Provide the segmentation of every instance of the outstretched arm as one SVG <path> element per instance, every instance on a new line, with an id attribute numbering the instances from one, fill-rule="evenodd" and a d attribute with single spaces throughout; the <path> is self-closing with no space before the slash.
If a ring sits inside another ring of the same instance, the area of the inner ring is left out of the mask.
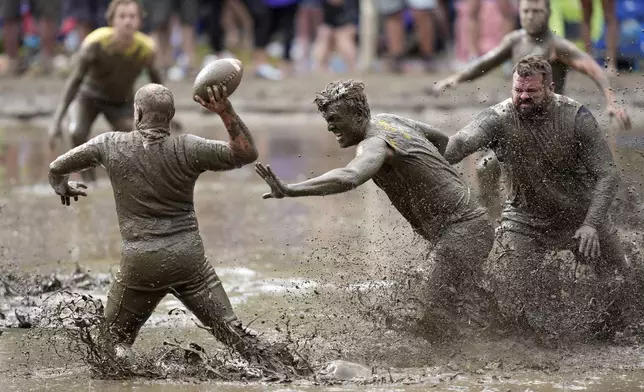
<path id="1" fill-rule="evenodd" d="M 617 105 L 615 96 L 610 87 L 610 83 L 608 78 L 599 65 L 588 53 L 582 51 L 571 42 L 565 39 L 556 39 L 557 58 L 566 65 L 590 77 L 602 92 L 605 98 L 607 110 L 611 116 L 615 117 L 622 129 L 630 129 L 631 126 L 630 119 L 627 113 Z"/>
<path id="2" fill-rule="evenodd" d="M 453 75 L 436 83 L 431 90 L 434 94 L 438 94 L 447 88 L 452 87 L 462 82 L 474 80 L 499 66 L 505 61 L 511 58 L 512 54 L 512 49 L 515 44 L 520 32 L 512 32 L 505 36 L 499 45 L 479 58 L 470 66 L 462 72 Z"/>
<path id="3" fill-rule="evenodd" d="M 269 166 L 264 167 L 261 163 L 256 163 L 256 172 L 271 186 L 271 193 L 264 194 L 262 198 L 275 198 L 309 196 L 322 196 L 345 192 L 356 188 L 372 178 L 380 169 L 392 152 L 384 140 L 377 138 L 371 138 L 358 145 L 356 156 L 346 167 L 332 170 L 322 175 L 306 181 L 294 184 L 285 184 L 274 174 Z"/>
<path id="4" fill-rule="evenodd" d="M 63 204 L 69 205 L 70 197 L 74 197 L 75 201 L 80 196 L 86 196 L 86 186 L 80 182 L 68 181 L 69 175 L 74 172 L 80 172 L 97 166 L 102 163 L 102 146 L 107 138 L 107 134 L 102 134 L 60 156 L 49 165 L 49 183 L 58 195 L 60 195 Z"/>
<path id="5" fill-rule="evenodd" d="M 90 67 L 92 57 L 93 45 L 89 45 L 82 47 L 78 54 L 77 62 L 65 85 L 60 103 L 55 113 L 48 133 L 49 141 L 49 145 L 52 150 L 55 146 L 55 141 L 61 134 L 61 122 L 71 103 L 76 96 L 82 82 Z"/>
<path id="6" fill-rule="evenodd" d="M 502 124 L 502 119 L 496 111 L 490 108 L 483 111 L 470 123 L 450 138 L 444 156 L 450 164 L 457 164 L 466 157 L 479 150 L 491 148 L 497 140 L 497 136 Z"/>

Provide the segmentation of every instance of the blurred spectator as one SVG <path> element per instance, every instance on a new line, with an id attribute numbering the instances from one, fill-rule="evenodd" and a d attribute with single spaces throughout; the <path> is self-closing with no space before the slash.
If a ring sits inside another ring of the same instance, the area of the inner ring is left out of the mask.
<path id="1" fill-rule="evenodd" d="M 430 69 L 430 60 L 432 60 L 434 54 L 435 38 L 435 31 L 432 12 L 438 7 L 437 0 L 374 0 L 379 13 L 384 17 L 385 31 L 388 53 L 392 63 L 391 65 L 394 72 L 403 72 L 403 57 L 405 53 L 406 44 L 405 33 L 405 25 L 403 16 L 403 12 L 406 7 L 410 8 L 417 36 L 420 52 L 425 62 L 426 70 Z"/>
<path id="2" fill-rule="evenodd" d="M 617 51 L 619 40 L 619 30 L 616 12 L 616 5 L 615 0 L 602 0 L 602 5 L 606 29 L 606 46 L 607 70 L 613 73 L 617 72 Z M 592 53 L 591 26 L 594 0 L 581 0 L 583 13 L 582 35 L 587 53 Z"/>
<path id="3" fill-rule="evenodd" d="M 296 41 L 295 46 L 297 53 L 296 58 L 302 66 L 301 69 L 306 72 L 311 71 L 311 53 L 317 30 L 322 22 L 322 13 L 321 2 L 325 0 L 301 0 L 296 21 L 297 26 L 296 31 Z"/>
<path id="4" fill-rule="evenodd" d="M 240 0 L 224 0 L 224 5 L 222 15 L 221 25 L 226 33 L 225 35 L 224 46 L 228 48 L 252 48 L 253 21 L 245 4 Z"/>
<path id="5" fill-rule="evenodd" d="M 323 22 L 318 29 L 315 45 L 314 54 L 316 65 L 316 70 L 329 71 L 329 57 L 334 47 L 343 57 L 350 72 L 355 71 L 357 50 L 356 45 L 356 35 L 357 31 L 356 26 L 359 10 L 359 4 L 358 0 L 323 0 Z"/>
<path id="6" fill-rule="evenodd" d="M 259 77 L 271 80 L 281 80 L 284 76 L 284 69 L 290 69 L 292 65 L 290 55 L 292 43 L 295 37 L 295 20 L 298 9 L 298 0 L 248 0 L 246 1 L 254 21 L 254 49 L 253 58 L 255 62 L 255 74 Z M 269 57 L 266 49 L 274 35 L 278 32 L 282 34 L 283 52 L 283 58 L 282 69 L 277 68 L 269 63 Z"/>
<path id="7" fill-rule="evenodd" d="M 76 26 L 79 41 L 81 41 L 93 30 L 100 27 L 106 26 L 105 14 L 109 1 L 110 0 L 63 0 L 63 16 L 72 18 L 76 22 Z"/>
<path id="8" fill-rule="evenodd" d="M 147 13 L 148 21 L 150 25 L 152 38 L 156 41 L 158 53 L 159 68 L 165 73 L 174 65 L 174 61 L 170 39 L 171 35 L 171 22 L 174 16 L 178 14 L 181 25 L 181 42 L 183 53 L 186 57 L 186 67 L 189 74 L 194 71 L 195 53 L 195 28 L 198 17 L 199 9 L 199 4 L 198 0 L 143 0 L 143 4 Z"/>
<path id="9" fill-rule="evenodd" d="M 210 7 L 210 14 L 206 26 L 209 41 L 213 54 L 207 55 L 203 60 L 202 68 L 208 63 L 216 60 L 220 58 L 235 57 L 228 49 L 231 44 L 240 45 L 243 31 L 243 35 L 251 35 L 253 28 L 253 21 L 245 5 L 239 0 L 203 0 L 204 3 Z"/>
<path id="10" fill-rule="evenodd" d="M 59 0 L 32 0 L 28 2 L 30 7 L 30 11 L 38 22 L 38 31 L 40 39 L 40 46 L 39 61 L 33 69 L 35 74 L 50 75 L 53 69 L 52 61 L 55 49 L 57 29 L 60 13 L 61 4 Z M 8 76 L 13 76 L 22 72 L 24 68 L 19 58 L 21 24 L 21 0 L 0 0 L 0 16 L 3 21 L 3 42 L 5 51 L 8 57 L 8 62 L 6 67 L 2 73 Z"/>
<path id="11" fill-rule="evenodd" d="M 468 60 L 474 59 L 484 54 L 489 50 L 498 45 L 504 36 L 514 30 L 516 26 L 518 12 L 511 0 L 466 0 L 467 4 L 468 22 L 468 33 L 467 42 Z M 484 21 L 487 28 L 484 34 L 480 21 Z M 480 38 L 493 35 L 487 42 Z M 493 22 L 500 16 L 501 20 L 501 24 Z"/>

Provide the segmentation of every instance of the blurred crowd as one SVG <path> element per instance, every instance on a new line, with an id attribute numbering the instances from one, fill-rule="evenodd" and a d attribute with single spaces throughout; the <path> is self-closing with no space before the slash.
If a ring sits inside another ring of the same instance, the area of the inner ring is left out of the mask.
<path id="1" fill-rule="evenodd" d="M 314 72 L 351 72 L 357 68 L 376 69 L 393 72 L 432 71 L 446 67 L 458 67 L 485 53 L 498 44 L 504 35 L 518 27 L 518 0 L 141 0 L 146 12 L 144 32 L 150 34 L 156 42 L 158 50 L 158 65 L 168 78 L 175 80 L 192 77 L 204 63 L 220 57 L 237 57 L 252 64 L 255 76 L 272 80 L 280 80 L 290 75 Z M 87 33 L 106 24 L 104 14 L 110 0 L 0 0 L 0 17 L 2 21 L 2 75 L 13 76 L 24 73 L 47 75 L 69 66 L 69 59 Z M 558 19 L 564 12 L 565 20 L 558 34 L 575 36 L 588 51 L 596 50 L 592 43 L 607 34 L 614 42 L 620 32 L 616 10 L 618 4 L 635 0 L 550 0 Z M 564 4 L 569 10 L 558 11 Z M 575 24 L 579 26 L 576 30 L 568 27 Z"/>

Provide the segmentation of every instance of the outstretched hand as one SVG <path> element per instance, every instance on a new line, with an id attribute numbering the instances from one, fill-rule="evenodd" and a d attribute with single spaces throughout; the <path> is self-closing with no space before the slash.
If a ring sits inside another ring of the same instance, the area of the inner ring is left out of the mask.
<path id="1" fill-rule="evenodd" d="M 225 86 L 220 86 L 214 85 L 206 87 L 208 94 L 208 101 L 205 101 L 204 99 L 197 95 L 194 96 L 194 100 L 199 103 L 205 108 L 210 111 L 219 114 L 221 114 L 229 108 L 230 104 L 228 100 L 227 90 Z"/>
<path id="2" fill-rule="evenodd" d="M 434 95 L 434 96 L 438 96 L 448 88 L 452 88 L 458 83 L 456 77 L 452 76 L 437 82 L 428 90 L 428 93 Z"/>
<path id="3" fill-rule="evenodd" d="M 597 231 L 594 227 L 587 225 L 582 225 L 575 233 L 573 238 L 579 240 L 579 245 L 578 252 L 586 257 L 595 258 L 601 255 L 600 249 L 599 236 Z"/>
<path id="4" fill-rule="evenodd" d="M 69 181 L 66 185 L 65 189 L 61 191 L 56 191 L 57 194 L 60 195 L 62 205 L 70 206 L 70 199 L 72 198 L 77 202 L 79 196 L 87 197 L 87 191 L 86 193 L 87 186 L 81 182 Z"/>
<path id="5" fill-rule="evenodd" d="M 619 125 L 622 130 L 627 130 L 631 129 L 631 122 L 630 118 L 625 110 L 617 105 L 612 104 L 607 107 L 607 111 L 611 119 L 615 119 Z"/>
<path id="6" fill-rule="evenodd" d="M 255 170 L 260 177 L 270 186 L 272 192 L 263 194 L 262 198 L 264 199 L 273 198 L 280 199 L 288 196 L 288 185 L 286 184 L 275 175 L 269 165 L 265 166 L 258 162 L 255 166 Z"/>

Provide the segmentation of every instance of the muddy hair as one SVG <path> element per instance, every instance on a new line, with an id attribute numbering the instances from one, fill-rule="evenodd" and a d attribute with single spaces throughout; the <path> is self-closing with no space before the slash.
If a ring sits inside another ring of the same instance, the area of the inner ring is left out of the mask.
<path id="1" fill-rule="evenodd" d="M 141 20 L 145 19 L 146 15 L 147 15 L 144 8 L 142 4 L 139 0 L 111 0 L 108 6 L 107 10 L 105 14 L 105 18 L 108 24 L 111 25 L 116 11 L 117 7 L 121 5 L 127 5 L 133 3 L 137 4 L 139 12 L 139 15 Z"/>
<path id="2" fill-rule="evenodd" d="M 344 81 L 335 81 L 328 84 L 324 91 L 317 93 L 314 102 L 317 106 L 319 112 L 325 113 L 329 105 L 337 101 L 341 101 L 345 107 L 358 116 L 361 123 L 369 121 L 371 116 L 369 107 L 364 89 L 365 86 L 363 82 L 350 80 Z"/>
<path id="3" fill-rule="evenodd" d="M 521 77 L 528 77 L 538 75 L 542 75 L 544 84 L 545 86 L 549 86 L 553 79 L 551 65 L 543 56 L 533 55 L 528 55 L 519 60 L 513 68 L 513 74 L 516 73 Z"/>

